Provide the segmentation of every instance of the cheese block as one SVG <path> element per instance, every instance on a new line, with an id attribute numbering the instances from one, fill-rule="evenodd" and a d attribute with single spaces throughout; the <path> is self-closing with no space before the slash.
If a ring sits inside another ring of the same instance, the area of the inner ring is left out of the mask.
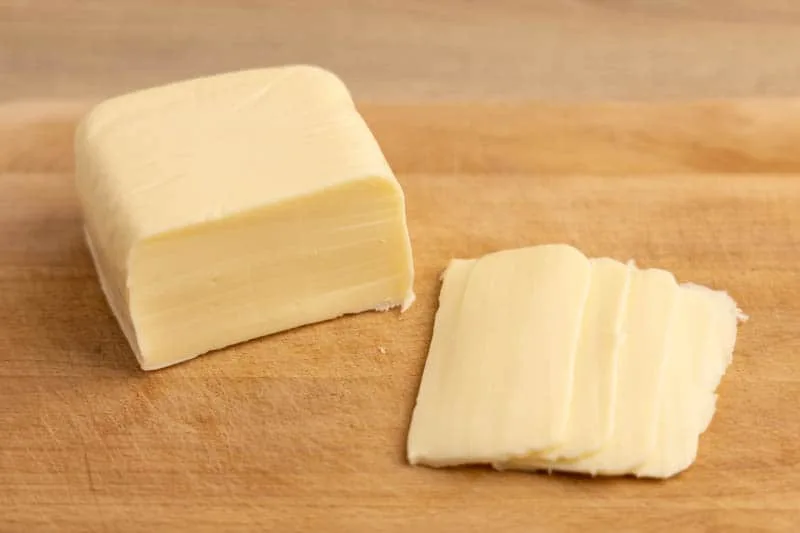
<path id="1" fill-rule="evenodd" d="M 146 370 L 164 367 L 218 348 L 290 328 L 363 311 L 410 305 L 413 299 L 413 270 L 403 193 L 372 134 L 357 111 L 345 85 L 331 73 L 315 67 L 293 66 L 237 72 L 182 82 L 117 97 L 97 105 L 78 126 L 75 142 L 77 187 L 84 214 L 87 239 L 107 298 L 141 365 Z"/>
<path id="2" fill-rule="evenodd" d="M 432 343 L 411 424 L 408 441 L 409 462 L 438 466 L 475 462 L 487 462 L 551 448 L 563 441 L 572 397 L 573 372 L 582 314 L 589 291 L 590 263 L 580 252 L 566 245 L 546 245 L 495 253 L 482 257 L 472 265 L 457 263 L 446 273 L 440 310 L 437 314 Z M 460 303 L 457 296 L 459 287 L 463 287 Z"/>

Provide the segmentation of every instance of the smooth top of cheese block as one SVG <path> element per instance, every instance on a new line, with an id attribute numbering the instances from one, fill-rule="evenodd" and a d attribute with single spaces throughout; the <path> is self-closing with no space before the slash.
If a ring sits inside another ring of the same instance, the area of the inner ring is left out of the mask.
<path id="1" fill-rule="evenodd" d="M 175 83 L 113 98 L 97 105 L 83 120 L 76 133 L 76 168 L 77 184 L 82 202 L 94 206 L 84 210 L 96 247 L 104 249 L 113 267 L 124 271 L 127 265 L 118 263 L 142 240 L 252 210 L 264 205 L 265 197 L 277 202 L 335 186 L 359 177 L 385 180 L 386 187 L 400 189 L 391 170 L 344 84 L 334 74 L 313 66 L 290 66 L 235 72 Z"/>

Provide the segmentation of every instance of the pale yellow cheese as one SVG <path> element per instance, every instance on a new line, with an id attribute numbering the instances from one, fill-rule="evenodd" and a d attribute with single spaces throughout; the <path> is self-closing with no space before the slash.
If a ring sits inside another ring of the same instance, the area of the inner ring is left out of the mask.
<path id="1" fill-rule="evenodd" d="M 641 270 L 606 258 L 589 260 L 589 270 L 564 246 L 554 245 L 495 253 L 479 259 L 454 261 L 448 269 L 440 299 L 433 339 L 409 433 L 409 462 L 437 466 L 489 462 L 499 469 L 540 470 L 663 478 L 672 476 L 689 467 L 696 459 L 699 435 L 707 428 L 714 411 L 717 385 L 730 362 L 735 341 L 737 321 L 744 318 L 728 294 L 689 284 L 679 287 L 671 273 L 656 269 Z"/>
<path id="2" fill-rule="evenodd" d="M 564 441 L 555 448 L 540 455 L 544 459 L 549 460 L 578 458 L 599 451 L 608 441 L 613 431 L 616 407 L 619 353 L 623 343 L 626 313 L 632 274 L 635 267 L 607 258 L 591 259 L 592 271 L 589 294 L 584 312 L 575 364 L 572 402 Z"/>
<path id="3" fill-rule="evenodd" d="M 734 302 L 726 293 L 713 291 L 697 286 L 682 286 L 678 294 L 677 311 L 669 333 L 666 384 L 660 401 L 657 444 L 647 461 L 635 470 L 636 476 L 660 478 L 670 477 L 688 468 L 696 459 L 700 434 L 705 430 L 714 413 L 716 396 L 715 390 L 730 361 L 736 334 L 737 310 Z"/>
<path id="4" fill-rule="evenodd" d="M 603 448 L 595 454 L 564 466 L 558 465 L 553 469 L 604 474 L 626 474 L 645 462 L 656 445 L 658 404 L 665 382 L 665 364 L 667 357 L 667 335 L 673 318 L 678 287 L 673 275 L 662 269 L 635 270 L 632 276 L 630 294 L 626 309 L 626 335 L 619 354 L 617 385 L 617 400 L 615 404 L 614 425 L 611 435 Z"/>
<path id="5" fill-rule="evenodd" d="M 693 362 L 709 355 L 708 345 L 713 314 L 709 299 L 703 295 L 683 289 L 679 291 L 676 303 L 676 312 L 667 336 L 667 359 L 665 367 L 665 384 L 659 401 L 657 419 L 657 443 L 644 463 L 635 469 L 636 475 L 646 477 L 668 477 L 688 467 L 696 458 L 699 412 L 708 409 L 707 399 L 708 391 L 702 392 L 696 384 Z"/>
<path id="6" fill-rule="evenodd" d="M 572 395 L 573 371 L 582 314 L 589 290 L 590 268 L 588 260 L 574 248 L 564 245 L 545 245 L 490 254 L 477 260 L 468 275 L 461 302 L 449 302 L 437 316 L 432 346 L 409 432 L 408 455 L 410 462 L 439 466 L 473 462 L 491 462 L 553 447 L 564 439 Z M 454 270 L 459 279 L 449 286 L 450 269 L 445 280 L 445 289 L 454 294 L 466 267 Z M 446 293 L 442 298 L 443 305 L 449 298 Z"/>
<path id="7" fill-rule="evenodd" d="M 708 335 L 706 350 L 701 356 L 693 361 L 695 380 L 699 388 L 704 394 L 705 402 L 697 411 L 700 415 L 698 422 L 699 433 L 705 431 L 710 423 L 715 410 L 716 398 L 715 392 L 724 374 L 731 362 L 737 335 L 737 324 L 742 321 L 746 321 L 748 317 L 739 310 L 735 302 L 726 292 L 714 290 L 696 284 L 688 283 L 681 286 L 686 290 L 692 291 L 694 295 L 695 305 L 703 305 L 707 308 L 710 307 L 713 312 L 710 322 L 711 331 Z M 705 297 L 703 304 L 699 303 L 701 295 Z"/>
<path id="8" fill-rule="evenodd" d="M 308 65 L 238 72 L 177 83 L 111 99 L 92 109 L 76 133 L 76 181 L 85 217 L 86 234 L 109 302 L 143 368 L 155 370 L 240 341 L 349 313 L 409 305 L 413 299 L 413 269 L 402 190 L 342 82 L 329 72 Z"/>
<path id="9" fill-rule="evenodd" d="M 444 274 L 439 299 L 439 306 L 435 316 L 435 326 L 413 415 L 407 443 L 407 456 L 411 464 L 425 463 L 436 466 L 469 462 L 470 457 L 455 457 L 452 451 L 451 425 L 458 422 L 453 418 L 462 405 L 448 399 L 469 394 L 468 385 L 451 378 L 451 369 L 460 364 L 452 347 L 455 343 L 461 307 L 468 279 L 477 260 L 456 260 L 451 261 Z"/>
<path id="10" fill-rule="evenodd" d="M 619 349 L 612 430 L 603 447 L 593 454 L 573 460 L 546 461 L 537 456 L 524 457 L 496 466 L 500 468 L 540 469 L 610 475 L 628 474 L 645 462 L 656 446 L 659 402 L 665 383 L 665 368 L 667 357 L 667 335 L 673 318 L 678 286 L 672 273 L 657 269 L 637 270 L 632 272 L 628 301 L 625 307 L 624 338 Z"/>

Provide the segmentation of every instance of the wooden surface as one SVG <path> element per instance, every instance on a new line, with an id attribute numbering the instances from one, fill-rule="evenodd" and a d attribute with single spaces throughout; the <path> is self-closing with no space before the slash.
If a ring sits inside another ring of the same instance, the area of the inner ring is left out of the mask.
<path id="1" fill-rule="evenodd" d="M 97 97 L 186 77 L 248 67 L 301 62 L 316 62 L 342 75 L 360 100 L 376 101 L 554 99 L 626 99 L 701 98 L 800 94 L 800 4 L 795 0 L 498 0 L 483 2 L 471 0 L 353 0 L 349 1 L 201 0 L 0 0 L 0 101 L 24 97 Z"/>
<path id="2" fill-rule="evenodd" d="M 257 340 L 159 372 L 141 373 L 104 301 L 81 235 L 81 220 L 72 186 L 69 144 L 75 117 L 84 106 L 6 105 L 0 111 L 0 531 L 570 531 L 796 531 L 800 520 L 800 418 L 800 338 L 800 106 L 797 102 L 711 103 L 689 105 L 519 106 L 362 106 L 405 186 L 418 278 L 418 301 L 406 314 L 376 313 L 354 316 Z M 440 271 L 452 256 L 470 257 L 503 248 L 546 242 L 569 242 L 591 255 L 607 255 L 673 270 L 679 278 L 729 290 L 752 319 L 741 327 L 733 365 L 723 381 L 717 416 L 702 440 L 697 465 L 668 483 L 495 472 L 481 468 L 441 470 L 408 467 L 404 460 L 404 440 L 432 325 Z"/>

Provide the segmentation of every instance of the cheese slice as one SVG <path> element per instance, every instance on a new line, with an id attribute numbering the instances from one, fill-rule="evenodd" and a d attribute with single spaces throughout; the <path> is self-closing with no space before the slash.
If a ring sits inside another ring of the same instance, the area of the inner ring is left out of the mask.
<path id="1" fill-rule="evenodd" d="M 453 417 L 462 405 L 447 399 L 454 397 L 462 397 L 469 394 L 469 385 L 451 378 L 451 370 L 459 364 L 453 349 L 465 290 L 476 260 L 463 260 L 453 259 L 443 274 L 443 280 L 433 334 L 417 398 L 407 442 L 407 456 L 411 464 L 425 463 L 436 467 L 470 462 L 469 456 L 455 456 L 452 449 L 451 424 L 459 422 Z"/>
<path id="2" fill-rule="evenodd" d="M 434 359 L 426 369 L 411 424 L 408 451 L 409 462 L 441 466 L 471 462 L 488 463 L 554 447 L 563 441 L 572 397 L 573 371 L 583 311 L 589 291 L 590 263 L 577 249 L 564 245 L 545 245 L 490 254 L 477 260 L 468 276 L 460 304 L 447 305 L 445 313 L 438 314 L 429 359 Z M 452 312 L 459 313 L 454 321 L 449 318 Z"/>
<path id="3" fill-rule="evenodd" d="M 715 390 L 730 361 L 736 334 L 737 310 L 734 302 L 726 293 L 713 291 L 697 286 L 682 286 L 678 295 L 676 312 L 668 337 L 668 357 L 666 383 L 660 402 L 657 444 L 647 461 L 635 470 L 636 475 L 642 477 L 664 478 L 672 476 L 688 468 L 696 459 L 700 434 L 705 430 L 714 413 L 716 400 Z"/>
<path id="4" fill-rule="evenodd" d="M 413 299 L 413 266 L 406 224 L 403 192 L 343 83 L 329 72 L 308 65 L 238 72 L 177 83 L 115 98 L 97 105 L 76 130 L 76 178 L 88 239 L 105 293 L 143 369 L 164 367 L 237 342 L 349 313 L 409 305 Z"/>
<path id="5" fill-rule="evenodd" d="M 611 438 L 605 447 L 596 455 L 584 460 L 590 472 L 613 473 L 627 473 L 645 461 L 656 444 L 658 400 L 662 393 L 666 379 L 665 368 L 668 355 L 667 336 L 674 318 L 678 288 L 674 275 L 666 271 L 657 269 L 636 270 L 633 276 L 630 299 L 628 303 L 626 325 L 627 332 L 620 356 L 615 423 Z"/>
<path id="6" fill-rule="evenodd" d="M 702 306 L 712 313 L 709 327 L 711 329 L 707 336 L 706 352 L 693 360 L 695 380 L 705 400 L 701 407 L 696 410 L 700 415 L 698 422 L 698 432 L 703 433 L 710 423 L 715 410 L 716 400 L 716 390 L 732 359 L 737 333 L 737 326 L 739 322 L 745 321 L 749 318 L 739 310 L 735 302 L 727 293 L 691 283 L 685 283 L 681 288 L 692 292 L 695 305 Z"/>
<path id="7" fill-rule="evenodd" d="M 698 431 L 698 409 L 705 412 L 709 407 L 704 393 L 696 386 L 693 361 L 709 356 L 708 343 L 713 312 L 707 297 L 684 289 L 678 292 L 675 315 L 667 337 L 667 357 L 664 387 L 659 401 L 656 445 L 651 452 L 646 462 L 635 469 L 636 475 L 646 477 L 668 477 L 686 468 L 693 462 L 696 455 Z"/>
<path id="8" fill-rule="evenodd" d="M 564 441 L 554 449 L 544 452 L 541 457 L 549 461 L 560 459 L 573 459 L 592 454 L 600 450 L 610 439 L 614 424 L 617 395 L 617 381 L 619 354 L 623 343 L 626 313 L 632 273 L 635 268 L 632 264 L 626 265 L 608 258 L 591 259 L 591 273 L 590 290 L 583 318 L 575 363 L 573 397 Z"/>
<path id="9" fill-rule="evenodd" d="M 657 269 L 637 270 L 632 271 L 630 291 L 625 310 L 625 336 L 619 348 L 617 378 L 612 430 L 603 447 L 594 454 L 572 460 L 547 460 L 535 455 L 495 464 L 498 469 L 523 469 L 573 472 L 610 475 L 628 474 L 647 460 L 656 445 L 659 403 L 665 382 L 668 331 L 673 317 L 678 286 L 672 273 Z"/>

